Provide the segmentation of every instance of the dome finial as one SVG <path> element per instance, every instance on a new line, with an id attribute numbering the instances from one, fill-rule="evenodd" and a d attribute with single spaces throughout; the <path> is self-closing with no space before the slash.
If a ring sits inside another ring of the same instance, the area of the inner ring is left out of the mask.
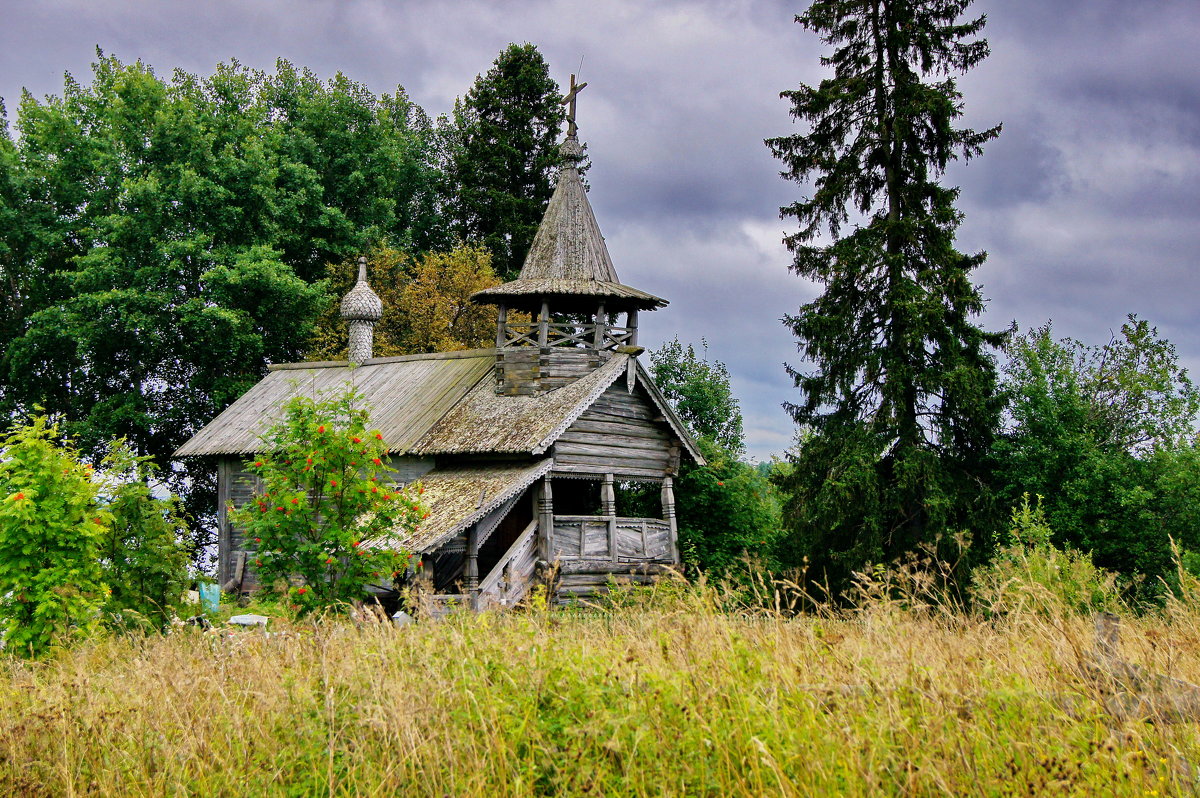
<path id="1" fill-rule="evenodd" d="M 373 326 L 382 316 L 382 301 L 371 289 L 366 280 L 367 257 L 359 257 L 358 262 L 358 278 L 356 283 L 341 301 L 341 315 L 349 324 L 349 361 L 360 364 L 373 356 Z"/>

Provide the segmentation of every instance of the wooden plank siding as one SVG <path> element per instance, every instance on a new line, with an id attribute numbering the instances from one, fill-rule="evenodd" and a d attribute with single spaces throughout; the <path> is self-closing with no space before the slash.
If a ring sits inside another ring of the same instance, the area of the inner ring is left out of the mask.
<path id="1" fill-rule="evenodd" d="M 673 433 L 658 409 L 640 387 L 630 394 L 623 378 L 607 389 L 557 440 L 554 447 L 555 471 L 563 475 L 612 474 L 617 478 L 661 478 L 675 473 L 678 466 L 679 446 Z"/>
<path id="2" fill-rule="evenodd" d="M 563 562 L 575 560 L 608 564 L 606 570 L 619 565 L 626 566 L 648 562 L 672 563 L 673 559 L 670 530 L 667 522 L 658 519 L 593 516 L 569 516 L 555 515 L 551 550 L 554 557 Z M 615 539 L 609 535 L 615 530 Z"/>

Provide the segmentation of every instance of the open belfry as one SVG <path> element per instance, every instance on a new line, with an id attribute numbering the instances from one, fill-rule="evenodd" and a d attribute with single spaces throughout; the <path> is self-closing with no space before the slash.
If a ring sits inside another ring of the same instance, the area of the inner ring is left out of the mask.
<path id="1" fill-rule="evenodd" d="M 667 301 L 620 283 L 577 168 L 582 155 L 574 113 L 578 90 L 572 75 L 567 135 L 555 189 L 517 280 L 476 293 L 471 300 L 499 307 L 495 348 L 386 358 L 372 358 L 372 328 L 385 310 L 368 285 L 364 258 L 357 281 L 340 306 L 350 329 L 349 361 L 281 364 L 175 452 L 177 458 L 214 458 L 218 472 L 219 582 L 236 592 L 255 589 L 253 546 L 229 520 L 227 508 L 248 502 L 256 487 L 244 464 L 261 450 L 261 435 L 278 419 L 282 405 L 297 394 L 336 392 L 352 384 L 371 409 L 371 421 L 389 444 L 389 467 L 397 486 L 420 480 L 429 516 L 416 530 L 393 543 L 422 556 L 434 595 L 480 607 L 513 605 L 542 579 L 557 600 L 596 592 L 611 578 L 643 580 L 678 562 L 673 485 L 682 457 L 703 461 L 689 433 L 639 363 L 638 312 L 665 307 Z M 662 500 L 659 518 L 618 516 L 616 485 L 637 482 L 659 484 Z"/>

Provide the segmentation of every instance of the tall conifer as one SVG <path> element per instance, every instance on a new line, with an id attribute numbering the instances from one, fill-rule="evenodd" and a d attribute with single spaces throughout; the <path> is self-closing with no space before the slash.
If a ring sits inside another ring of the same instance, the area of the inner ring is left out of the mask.
<path id="1" fill-rule="evenodd" d="M 533 44 L 510 44 L 497 58 L 490 70 L 477 78 L 470 91 L 455 105 L 456 140 L 451 150 L 451 173 L 456 186 L 455 215 L 461 236 L 468 241 L 481 243 L 491 250 L 495 272 L 505 281 L 517 277 L 552 192 L 552 176 L 559 165 L 558 140 L 564 117 L 559 90 L 542 55 Z"/>
<path id="2" fill-rule="evenodd" d="M 816 87 L 806 85 L 780 94 L 792 103 L 792 117 L 808 125 L 805 133 L 767 140 L 767 146 L 785 165 L 784 178 L 811 185 L 812 195 L 781 209 L 781 217 L 795 217 L 801 229 L 784 240 L 795 257 L 790 269 L 824 287 L 822 295 L 785 319 L 812 367 L 806 371 L 788 368 L 803 396 L 788 408 L 803 432 L 789 483 L 793 557 L 806 556 L 834 579 L 869 562 L 887 561 L 960 529 L 986 524 L 987 494 L 984 459 L 998 421 L 995 366 L 988 349 L 1001 344 L 1005 334 L 987 332 L 971 322 L 984 308 L 980 292 L 969 276 L 987 255 L 959 253 L 953 240 L 962 215 L 954 206 L 959 190 L 939 182 L 950 160 L 976 156 L 1001 127 L 977 131 L 954 126 L 964 107 L 954 78 L 987 57 L 988 42 L 978 37 L 986 18 L 959 21 L 971 0 L 816 0 L 797 20 L 834 50 L 821 63 L 833 72 Z"/>

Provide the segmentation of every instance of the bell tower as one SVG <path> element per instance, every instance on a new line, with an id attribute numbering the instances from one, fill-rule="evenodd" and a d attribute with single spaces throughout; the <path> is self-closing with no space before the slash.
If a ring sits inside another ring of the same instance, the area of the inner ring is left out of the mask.
<path id="1" fill-rule="evenodd" d="M 576 85 L 572 74 L 570 91 L 562 102 L 569 104 L 567 137 L 559 148 L 564 160 L 559 169 L 555 189 L 517 280 L 473 294 L 472 301 L 498 305 L 496 392 L 503 395 L 535 395 L 564 386 L 596 369 L 615 352 L 637 353 L 638 311 L 663 308 L 668 301 L 620 283 L 577 169 L 584 152 L 577 139 L 574 98 L 586 84 Z M 513 310 L 528 314 L 530 320 L 509 320 Z"/>

